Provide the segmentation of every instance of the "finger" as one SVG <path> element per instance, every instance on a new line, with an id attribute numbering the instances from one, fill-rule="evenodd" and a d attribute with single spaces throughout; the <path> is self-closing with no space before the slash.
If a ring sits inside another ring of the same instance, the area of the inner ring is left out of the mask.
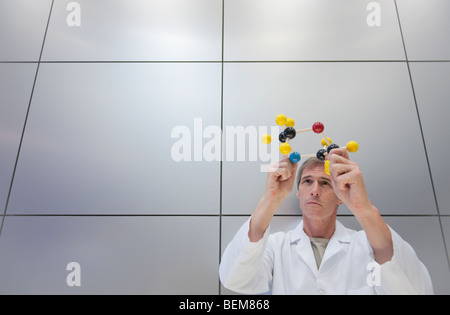
<path id="1" fill-rule="evenodd" d="M 297 172 L 299 164 L 297 163 L 295 163 L 293 167 L 292 174 L 293 175 L 295 176 Z"/>
<path id="2" fill-rule="evenodd" d="M 278 170 L 278 168 L 283 167 L 286 163 L 286 158 L 284 157 L 283 156 L 280 160 L 273 163 L 268 167 L 268 172 L 272 173 Z"/>
<path id="3" fill-rule="evenodd" d="M 284 181 L 290 178 L 291 176 L 291 174 L 289 170 L 285 168 L 284 167 L 281 171 L 281 173 L 278 178 L 279 181 Z"/>
<path id="4" fill-rule="evenodd" d="M 345 173 L 336 178 L 335 183 L 337 189 L 342 191 L 348 189 L 349 189 L 350 186 L 358 183 L 359 181 L 360 180 L 351 173 Z"/>
<path id="5" fill-rule="evenodd" d="M 348 158 L 348 154 L 345 155 L 347 156 L 340 155 L 339 152 L 335 153 L 334 152 L 336 149 L 330 151 L 329 158 L 331 163 L 336 163 L 347 164 L 356 165 L 356 163 L 352 161 Z"/>
<path id="6" fill-rule="evenodd" d="M 295 179 L 296 173 L 298 167 L 298 163 L 292 163 L 289 159 L 284 165 L 284 169 L 286 170 L 281 178 L 281 180 L 284 180 Z"/>
<path id="7" fill-rule="evenodd" d="M 281 157 L 280 162 L 283 163 L 290 162 L 290 160 L 288 155 L 285 155 Z"/>
<path id="8" fill-rule="evenodd" d="M 289 179 L 292 175 L 294 167 L 295 166 L 291 163 L 289 159 L 288 160 L 282 159 L 277 163 L 269 167 L 269 171 L 273 174 L 270 174 L 278 181 L 283 181 Z"/>
<path id="9" fill-rule="evenodd" d="M 351 172 L 352 171 L 355 169 L 355 165 L 350 164 L 336 163 L 331 163 L 330 168 L 330 172 L 334 177 Z"/>
<path id="10" fill-rule="evenodd" d="M 341 148 L 333 149 L 329 152 L 328 157 L 330 160 L 333 155 L 335 155 L 340 156 L 346 158 L 344 159 L 349 159 L 349 157 L 347 149 L 344 147 L 345 148 Z"/>
<path id="11" fill-rule="evenodd" d="M 291 173 L 291 179 L 294 181 L 296 177 L 298 167 L 298 163 L 295 163 L 293 166 Z"/>

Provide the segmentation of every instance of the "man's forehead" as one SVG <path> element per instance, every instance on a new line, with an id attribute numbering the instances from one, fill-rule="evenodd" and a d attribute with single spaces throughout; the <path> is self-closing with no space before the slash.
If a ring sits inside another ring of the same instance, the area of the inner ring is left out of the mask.
<path id="1" fill-rule="evenodd" d="M 314 164 L 306 167 L 303 171 L 302 175 L 302 179 L 308 177 L 322 178 L 330 180 L 330 176 L 325 173 L 323 164 Z"/>

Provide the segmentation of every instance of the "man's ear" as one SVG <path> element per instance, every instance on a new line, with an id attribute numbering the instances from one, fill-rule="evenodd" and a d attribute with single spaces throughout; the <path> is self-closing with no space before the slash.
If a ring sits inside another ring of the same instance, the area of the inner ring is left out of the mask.
<path id="1" fill-rule="evenodd" d="M 342 205 L 343 203 L 343 201 L 339 199 L 338 201 L 338 205 Z"/>
<path id="2" fill-rule="evenodd" d="M 297 199 L 300 199 L 299 192 L 299 190 L 297 186 L 297 191 L 296 195 Z"/>

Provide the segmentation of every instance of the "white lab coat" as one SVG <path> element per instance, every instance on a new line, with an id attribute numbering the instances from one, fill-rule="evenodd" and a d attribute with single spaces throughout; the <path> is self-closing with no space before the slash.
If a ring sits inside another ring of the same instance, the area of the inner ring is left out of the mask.
<path id="1" fill-rule="evenodd" d="M 219 269 L 220 280 L 225 287 L 235 292 L 249 294 L 258 294 L 267 292 L 271 290 L 273 294 L 433 294 L 432 283 L 427 269 L 417 257 L 411 246 L 402 239 L 396 232 L 391 229 L 394 248 L 394 254 L 391 260 L 379 266 L 379 276 L 378 281 L 368 281 L 368 277 L 373 280 L 376 275 L 371 270 L 367 270 L 367 266 L 374 261 L 373 251 L 368 241 L 364 231 L 355 231 L 347 228 L 337 221 L 335 232 L 329 242 L 318 270 L 309 238 L 303 230 L 303 221 L 293 230 L 287 233 L 280 232 L 270 235 L 270 226 L 266 231 L 263 238 L 257 242 L 250 242 L 248 235 L 250 218 L 242 226 L 224 252 Z"/>

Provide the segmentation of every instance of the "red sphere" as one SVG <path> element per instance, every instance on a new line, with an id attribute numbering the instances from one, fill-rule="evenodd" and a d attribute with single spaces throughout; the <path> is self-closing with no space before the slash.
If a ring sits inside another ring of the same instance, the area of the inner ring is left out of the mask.
<path id="1" fill-rule="evenodd" d="M 323 132 L 324 128 L 324 127 L 323 123 L 319 122 L 315 122 L 312 127 L 312 128 L 314 132 L 319 134 Z"/>

